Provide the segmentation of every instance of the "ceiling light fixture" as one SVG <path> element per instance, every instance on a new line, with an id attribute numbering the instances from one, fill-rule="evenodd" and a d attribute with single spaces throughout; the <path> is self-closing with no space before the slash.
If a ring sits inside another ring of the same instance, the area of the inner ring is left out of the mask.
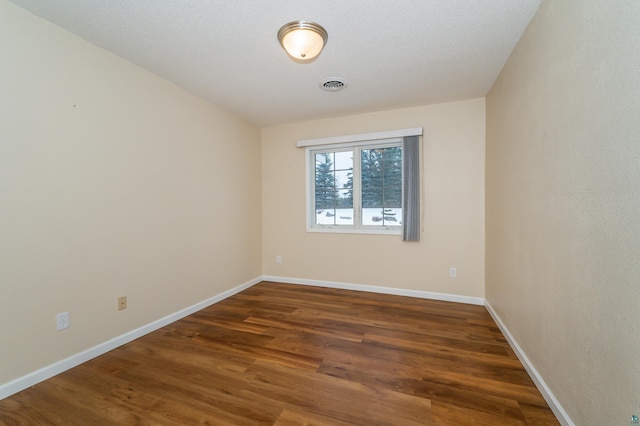
<path id="1" fill-rule="evenodd" d="M 325 29 L 318 24 L 303 20 L 290 22 L 282 26 L 278 32 L 278 40 L 291 59 L 300 63 L 308 63 L 313 61 L 321 52 L 328 39 L 328 35 Z"/>

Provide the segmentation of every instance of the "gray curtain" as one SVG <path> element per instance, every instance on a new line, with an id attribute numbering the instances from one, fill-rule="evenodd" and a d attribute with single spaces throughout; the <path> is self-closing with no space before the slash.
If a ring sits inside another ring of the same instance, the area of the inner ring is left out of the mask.
<path id="1" fill-rule="evenodd" d="M 402 151 L 402 163 L 403 171 L 402 175 L 403 183 L 402 212 L 403 216 L 402 229 L 402 241 L 420 241 L 420 180 L 419 149 L 419 136 L 408 136 L 403 138 Z"/>

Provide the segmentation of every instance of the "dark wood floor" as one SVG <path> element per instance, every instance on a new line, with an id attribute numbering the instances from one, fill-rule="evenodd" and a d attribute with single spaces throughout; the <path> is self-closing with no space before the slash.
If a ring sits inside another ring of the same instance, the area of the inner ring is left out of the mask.
<path id="1" fill-rule="evenodd" d="M 264 282 L 210 307 L 10 397 L 0 401 L 0 424 L 15 425 L 291 425 L 558 425 L 556 419 L 484 307 L 395 296 Z"/>

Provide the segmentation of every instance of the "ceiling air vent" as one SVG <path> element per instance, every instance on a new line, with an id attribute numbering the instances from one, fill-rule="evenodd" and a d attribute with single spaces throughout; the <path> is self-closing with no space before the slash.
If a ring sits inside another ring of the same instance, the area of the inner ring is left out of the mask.
<path id="1" fill-rule="evenodd" d="M 344 89 L 347 87 L 347 83 L 343 80 L 338 78 L 330 78 L 322 81 L 320 85 L 321 89 L 328 92 L 336 92 Z"/>

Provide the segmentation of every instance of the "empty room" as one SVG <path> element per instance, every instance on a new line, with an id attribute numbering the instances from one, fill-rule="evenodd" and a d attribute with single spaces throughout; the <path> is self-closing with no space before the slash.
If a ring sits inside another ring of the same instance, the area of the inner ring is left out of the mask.
<path id="1" fill-rule="evenodd" d="M 640 1 L 540 0 L 259 1 L 196 1 L 0 0 L 0 425 L 619 425 L 640 424 L 640 113 Z"/>

